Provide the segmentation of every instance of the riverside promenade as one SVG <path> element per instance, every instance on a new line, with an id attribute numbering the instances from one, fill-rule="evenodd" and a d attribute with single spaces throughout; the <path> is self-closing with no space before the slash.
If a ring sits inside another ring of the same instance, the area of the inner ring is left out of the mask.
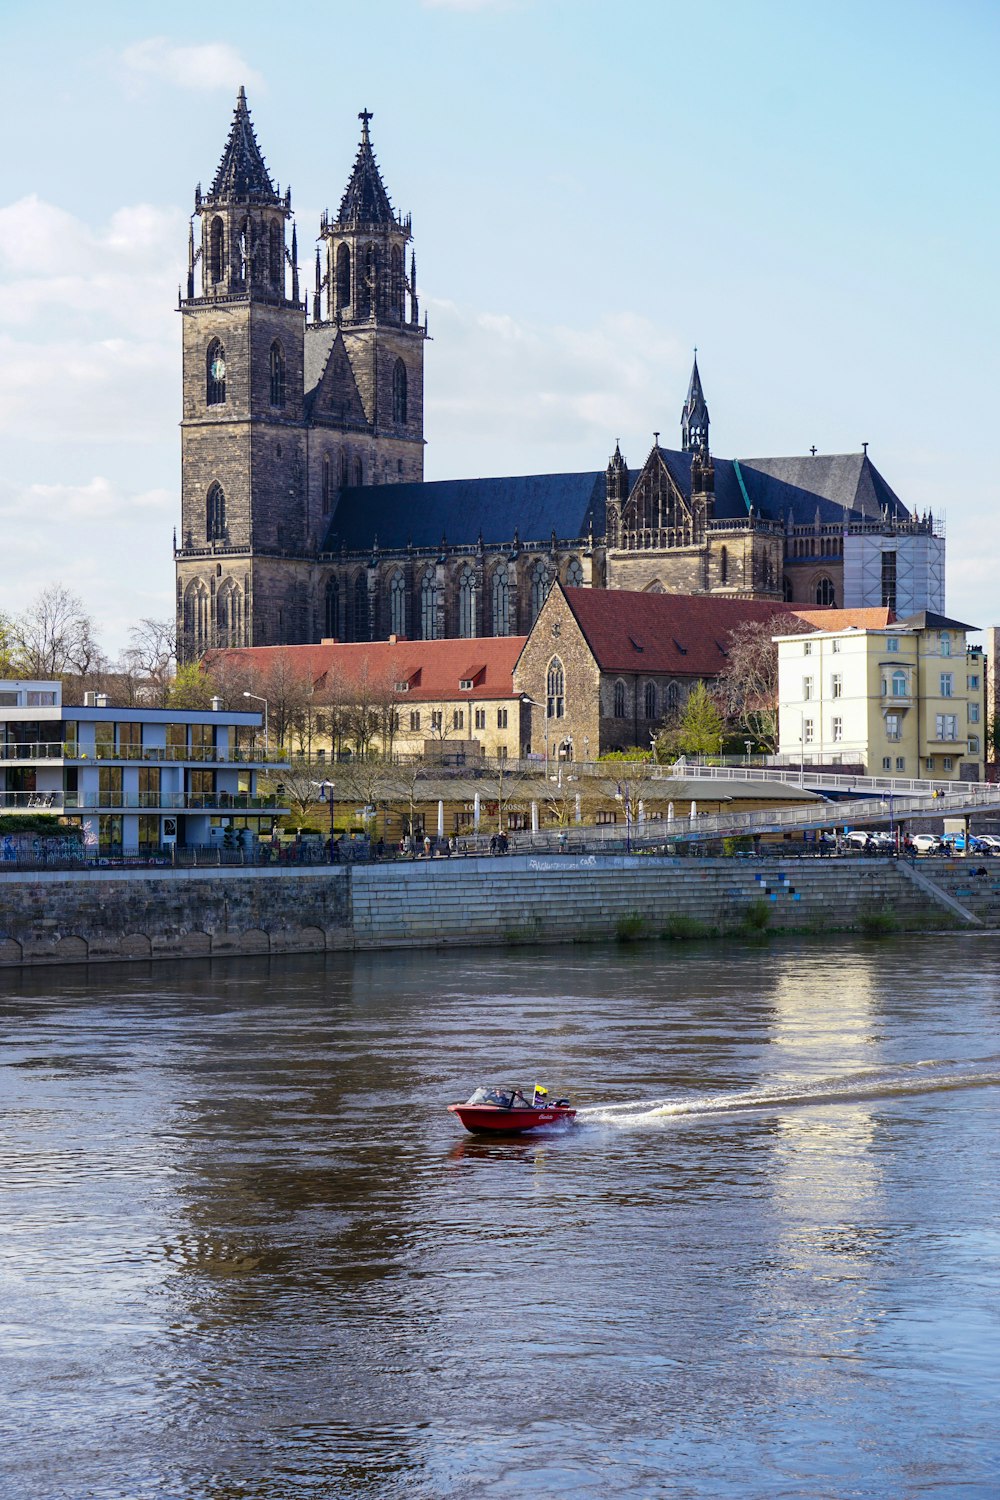
<path id="1" fill-rule="evenodd" d="M 483 857 L 299 868 L 86 870 L 5 873 L 0 881 L 0 966 L 106 961 L 132 961 L 394 948 L 588 942 L 641 937 L 691 938 L 754 932 L 894 931 L 1000 927 L 1000 861 L 863 859 L 687 858 L 618 853 L 523 853 L 501 858 Z"/>

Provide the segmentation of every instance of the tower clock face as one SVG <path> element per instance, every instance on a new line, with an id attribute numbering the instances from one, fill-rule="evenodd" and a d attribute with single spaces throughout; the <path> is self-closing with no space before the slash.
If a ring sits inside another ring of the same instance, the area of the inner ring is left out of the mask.
<path id="1" fill-rule="evenodd" d="M 217 381 L 221 381 L 225 378 L 226 372 L 226 364 L 225 359 L 221 356 L 217 355 L 212 361 L 211 366 L 211 375 L 213 380 Z"/>

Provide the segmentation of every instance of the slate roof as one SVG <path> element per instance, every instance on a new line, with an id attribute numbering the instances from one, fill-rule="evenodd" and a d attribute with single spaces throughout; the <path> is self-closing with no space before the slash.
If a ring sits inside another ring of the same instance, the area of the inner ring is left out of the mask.
<path id="1" fill-rule="evenodd" d="M 431 702 L 461 699 L 479 700 L 518 697 L 513 688 L 513 667 L 525 644 L 525 636 L 458 638 L 435 641 L 392 641 L 253 647 L 211 653 L 209 659 L 244 665 L 265 677 L 280 662 L 283 669 L 310 679 L 320 695 L 327 684 L 367 684 L 370 688 L 393 691 L 396 683 L 409 683 L 408 691 L 398 695 L 401 702 Z M 462 680 L 473 680 L 472 689 L 460 689 Z"/>
<path id="2" fill-rule="evenodd" d="M 880 520 L 885 507 L 891 519 L 910 519 L 910 513 L 864 453 L 854 454 L 727 460 L 713 456 L 715 476 L 715 519 L 746 518 L 750 508 L 765 517 L 786 522 L 790 513 L 794 524 L 813 524 L 818 511 L 822 523 L 842 523 L 846 507 L 855 518 Z M 683 495 L 690 496 L 692 454 L 660 448 L 659 452 Z"/>
<path id="3" fill-rule="evenodd" d="M 474 546 L 481 535 L 487 548 L 511 544 L 515 531 L 522 542 L 548 542 L 554 530 L 560 541 L 586 537 L 592 523 L 595 536 L 603 536 L 605 528 L 605 474 L 595 473 L 516 476 L 504 478 L 443 480 L 343 489 L 323 549 L 361 551 L 371 548 L 376 535 L 380 549 L 402 552 L 410 542 L 416 548 L 434 548 L 445 537 L 450 545 Z"/>
<path id="4" fill-rule="evenodd" d="M 929 629 L 933 630 L 976 631 L 982 628 L 960 622 L 948 617 L 930 611 L 921 611 L 898 621 L 900 625 L 916 630 Z"/>
<path id="5" fill-rule="evenodd" d="M 384 186 L 370 142 L 368 128 L 369 113 L 362 111 L 362 138 L 351 176 L 339 207 L 337 221 L 341 225 L 360 223 L 387 225 L 395 224 L 396 220 L 389 197 Z"/>
<path id="6" fill-rule="evenodd" d="M 230 200 L 277 203 L 278 199 L 255 135 L 248 108 L 244 87 L 240 86 L 230 134 L 210 191 L 210 197 Z"/>
<path id="7" fill-rule="evenodd" d="M 686 676 L 715 677 L 727 663 L 726 646 L 729 634 L 743 621 L 778 621 L 792 612 L 786 603 L 721 598 L 708 595 L 687 595 L 598 589 L 570 588 L 563 591 L 565 599 L 584 636 L 600 669 L 605 672 L 664 673 Z"/>

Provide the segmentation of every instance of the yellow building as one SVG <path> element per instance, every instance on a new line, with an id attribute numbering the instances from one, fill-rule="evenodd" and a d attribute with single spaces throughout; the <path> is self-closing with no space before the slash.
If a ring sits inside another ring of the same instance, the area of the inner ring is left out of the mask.
<path id="1" fill-rule="evenodd" d="M 976 628 L 934 613 L 923 612 L 878 628 L 848 627 L 806 635 L 778 637 L 779 753 L 792 762 L 828 766 L 861 766 L 868 775 L 914 778 L 981 780 L 985 770 L 985 666 L 982 648 L 968 644 L 968 635 Z"/>

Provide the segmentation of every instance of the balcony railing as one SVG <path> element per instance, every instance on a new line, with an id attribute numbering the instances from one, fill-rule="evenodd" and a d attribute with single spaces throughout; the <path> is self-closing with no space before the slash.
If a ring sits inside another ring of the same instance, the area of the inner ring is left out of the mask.
<path id="1" fill-rule="evenodd" d="M 268 811 L 281 816 L 288 811 L 275 796 L 254 796 L 249 794 L 220 792 L 201 794 L 189 794 L 181 792 L 149 792 L 137 793 L 105 792 L 83 793 L 58 791 L 0 791 L 0 808 L 11 811 L 60 813 L 82 811 L 203 811 L 215 814 L 249 811 Z"/>
<path id="2" fill-rule="evenodd" d="M 129 762 L 150 763 L 267 764 L 285 766 L 287 762 L 265 756 L 261 750 L 240 748 L 225 750 L 210 746 L 176 747 L 143 747 L 138 745 L 96 746 L 83 750 L 77 742 L 8 742 L 0 745 L 0 763 L 47 760 L 84 761 L 107 763 Z"/>

